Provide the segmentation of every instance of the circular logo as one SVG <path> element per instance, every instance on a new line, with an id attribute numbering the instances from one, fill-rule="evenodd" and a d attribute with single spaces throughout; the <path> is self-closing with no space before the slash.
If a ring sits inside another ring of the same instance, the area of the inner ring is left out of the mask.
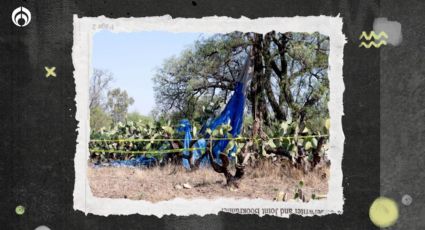
<path id="1" fill-rule="evenodd" d="M 30 23 L 31 19 L 31 15 L 30 11 L 26 8 L 21 6 L 21 7 L 16 8 L 12 13 L 12 20 L 15 25 L 19 27 L 24 27 L 28 25 Z"/>

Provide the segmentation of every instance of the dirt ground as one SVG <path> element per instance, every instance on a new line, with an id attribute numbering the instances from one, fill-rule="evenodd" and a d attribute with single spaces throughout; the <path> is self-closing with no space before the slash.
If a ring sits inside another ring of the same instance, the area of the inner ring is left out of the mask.
<path id="1" fill-rule="evenodd" d="M 308 201 L 314 193 L 316 197 L 327 195 L 328 189 L 329 167 L 324 164 L 318 166 L 312 171 L 305 173 L 301 170 L 284 163 L 275 164 L 266 162 L 259 166 L 255 167 L 247 167 L 245 171 L 246 173 L 238 188 L 226 186 L 226 181 L 223 174 L 219 174 L 215 172 L 210 168 L 202 168 L 193 172 L 187 171 L 180 167 L 172 166 L 156 167 L 147 169 L 120 167 L 93 167 L 90 163 L 88 169 L 88 174 L 89 182 L 93 195 L 97 197 L 110 198 L 125 198 L 137 200 L 144 200 L 155 202 L 174 199 L 175 198 L 218 198 L 222 197 L 241 198 L 248 198 L 253 199 L 258 198 L 272 200 L 276 199 L 280 201 L 279 196 L 286 194 L 287 199 L 292 199 L 301 181 L 303 185 L 301 186 L 302 192 Z"/>

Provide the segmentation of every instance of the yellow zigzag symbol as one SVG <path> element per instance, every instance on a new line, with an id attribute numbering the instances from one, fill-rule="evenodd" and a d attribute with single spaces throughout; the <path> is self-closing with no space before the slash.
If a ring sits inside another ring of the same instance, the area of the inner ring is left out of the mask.
<path id="1" fill-rule="evenodd" d="M 375 40 L 382 38 L 380 37 L 386 37 L 384 38 L 388 39 L 388 35 L 383 31 L 381 31 L 378 35 L 373 31 L 372 30 L 368 36 L 364 30 L 359 38 L 360 41 L 363 37 L 364 38 L 367 40 L 371 40 L 372 36 Z"/>
<path id="2" fill-rule="evenodd" d="M 371 46 L 375 46 L 373 47 L 378 48 L 383 45 L 387 45 L 386 41 L 380 41 L 378 44 L 373 41 L 368 44 L 364 43 L 366 42 L 360 42 L 362 43 L 358 46 L 361 47 L 370 48 Z"/>

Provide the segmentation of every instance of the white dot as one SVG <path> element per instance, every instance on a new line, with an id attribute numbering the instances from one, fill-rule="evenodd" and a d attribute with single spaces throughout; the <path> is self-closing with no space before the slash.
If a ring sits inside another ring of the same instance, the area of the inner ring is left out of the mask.
<path id="1" fill-rule="evenodd" d="M 402 203 L 407 206 L 408 206 L 412 203 L 412 199 L 413 200 L 411 196 L 407 194 L 405 194 L 402 198 Z"/>
<path id="2" fill-rule="evenodd" d="M 34 229 L 37 230 L 50 230 L 50 228 L 44 225 L 40 225 L 42 226 L 38 226 L 37 228 Z"/>

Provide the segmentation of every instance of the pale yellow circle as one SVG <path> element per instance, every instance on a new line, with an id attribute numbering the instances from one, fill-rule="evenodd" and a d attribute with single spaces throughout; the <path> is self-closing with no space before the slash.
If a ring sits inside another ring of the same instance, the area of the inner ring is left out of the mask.
<path id="1" fill-rule="evenodd" d="M 393 200 L 389 198 L 383 197 L 378 197 L 372 204 L 369 211 L 369 216 L 371 220 L 375 225 L 379 227 L 384 228 L 391 226 L 396 223 L 397 220 L 399 216 L 398 206 L 396 202 Z"/>

